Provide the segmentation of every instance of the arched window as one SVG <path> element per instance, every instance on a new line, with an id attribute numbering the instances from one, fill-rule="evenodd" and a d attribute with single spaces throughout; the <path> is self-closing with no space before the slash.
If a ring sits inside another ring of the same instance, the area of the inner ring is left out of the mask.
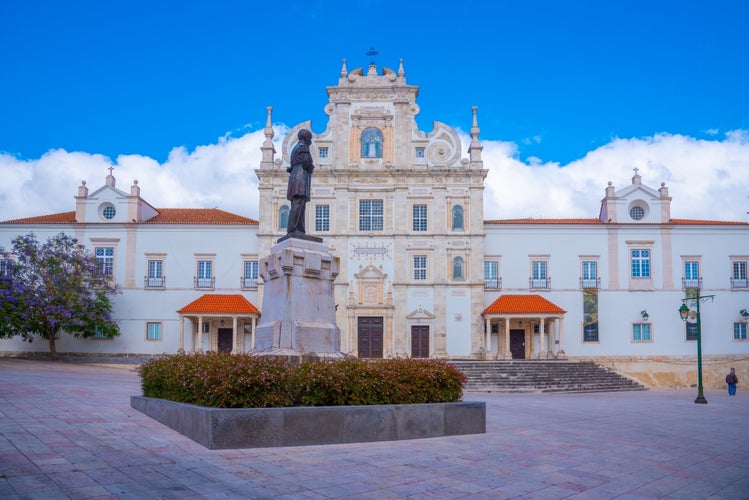
<path id="1" fill-rule="evenodd" d="M 452 207 L 452 230 L 456 231 L 459 230 L 464 230 L 464 211 L 462 205 L 456 205 Z"/>
<path id="2" fill-rule="evenodd" d="M 455 257 L 453 260 L 453 279 L 465 279 L 465 272 L 464 259 L 461 257 Z"/>
<path id="3" fill-rule="evenodd" d="M 282 205 L 279 209 L 278 230 L 287 230 L 289 214 L 290 209 L 288 205 Z"/>
<path id="4" fill-rule="evenodd" d="M 382 148 L 383 138 L 382 133 L 378 128 L 371 127 L 364 130 L 361 135 L 361 158 L 382 158 Z"/>

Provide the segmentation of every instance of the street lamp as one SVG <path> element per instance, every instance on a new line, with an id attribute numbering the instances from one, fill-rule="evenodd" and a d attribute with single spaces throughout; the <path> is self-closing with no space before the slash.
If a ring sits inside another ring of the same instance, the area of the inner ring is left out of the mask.
<path id="1" fill-rule="evenodd" d="M 682 304 L 679 308 L 679 314 L 682 320 L 686 322 L 689 316 L 690 310 L 687 303 L 691 301 L 696 304 L 696 315 L 695 319 L 696 325 L 697 354 L 698 372 L 698 395 L 694 403 L 704 404 L 708 403 L 703 393 L 702 370 L 701 335 L 700 302 L 704 300 L 713 300 L 714 295 L 710 295 L 700 296 L 699 289 L 697 289 L 693 296 L 682 299 Z"/>

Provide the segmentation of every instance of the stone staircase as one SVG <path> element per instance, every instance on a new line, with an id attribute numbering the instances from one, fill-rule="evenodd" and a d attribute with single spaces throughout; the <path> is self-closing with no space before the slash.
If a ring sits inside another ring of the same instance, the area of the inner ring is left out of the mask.
<path id="1" fill-rule="evenodd" d="M 606 392 L 646 390 L 646 387 L 633 380 L 627 378 L 606 367 L 590 362 L 579 362 L 559 360 L 517 360 L 495 361 L 466 361 L 456 360 L 451 362 L 468 377 L 464 390 L 469 391 L 502 392 Z"/>

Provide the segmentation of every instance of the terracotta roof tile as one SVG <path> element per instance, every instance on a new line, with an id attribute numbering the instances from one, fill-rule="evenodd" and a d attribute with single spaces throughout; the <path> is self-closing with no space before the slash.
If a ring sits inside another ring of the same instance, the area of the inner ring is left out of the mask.
<path id="1" fill-rule="evenodd" d="M 670 222 L 671 224 L 682 225 L 749 225 L 749 223 L 740 221 L 724 221 L 704 220 L 682 219 L 671 219 Z"/>
<path id="2" fill-rule="evenodd" d="M 181 314 L 259 314 L 258 309 L 242 295 L 234 294 L 205 294 L 194 301 L 181 308 L 177 312 Z"/>
<path id="3" fill-rule="evenodd" d="M 161 208 L 156 210 L 160 213 L 147 221 L 142 222 L 142 224 L 205 224 L 228 225 L 256 225 L 260 223 L 256 220 L 214 208 L 207 209 L 203 208 Z M 65 212 L 61 213 L 5 221 L 4 223 L 42 224 L 71 224 L 76 223 L 75 212 Z"/>
<path id="4" fill-rule="evenodd" d="M 538 295 L 529 295 L 503 295 L 496 299 L 484 312 L 484 314 L 530 314 L 534 313 L 557 314 L 563 314 L 567 312 L 548 300 Z"/>
<path id="5" fill-rule="evenodd" d="M 523 218 L 525 219 L 508 219 L 486 220 L 484 224 L 499 225 L 519 225 L 523 224 L 532 225 L 573 225 L 578 224 L 602 225 L 606 224 L 595 218 L 545 219 Z M 681 219 L 671 219 L 667 224 L 676 225 L 749 225 L 749 223 L 740 221 L 723 221 L 703 220 Z M 634 225 L 657 225 L 661 223 L 628 222 L 620 223 L 614 223 L 612 224 Z"/>
<path id="6" fill-rule="evenodd" d="M 543 219 L 526 218 L 522 219 L 510 219 L 488 220 L 485 221 L 486 224 L 603 224 L 599 219 L 595 218 L 558 219 Z"/>

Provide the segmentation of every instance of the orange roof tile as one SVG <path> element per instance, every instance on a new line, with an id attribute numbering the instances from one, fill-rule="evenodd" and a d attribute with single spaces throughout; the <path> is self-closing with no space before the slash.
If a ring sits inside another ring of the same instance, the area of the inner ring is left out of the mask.
<path id="1" fill-rule="evenodd" d="M 559 225 L 564 224 L 568 225 L 581 224 L 602 225 L 606 224 L 595 218 L 545 219 L 523 218 L 525 219 L 508 219 L 486 220 L 484 224 L 501 225 L 518 225 L 522 224 L 535 225 Z M 740 221 L 723 221 L 703 220 L 681 219 L 671 219 L 667 224 L 676 225 L 749 225 L 749 223 Z M 611 223 L 609 224 L 633 225 L 658 225 L 661 223 L 627 222 L 621 222 L 619 223 Z"/>
<path id="2" fill-rule="evenodd" d="M 549 314 L 566 313 L 566 311 L 548 300 L 538 295 L 529 295 L 502 295 L 491 304 L 484 312 L 484 314 L 529 314 L 538 313 Z"/>
<path id="3" fill-rule="evenodd" d="M 162 208 L 157 210 L 159 214 L 148 220 L 141 223 L 146 224 L 206 224 L 229 225 L 256 225 L 260 223 L 256 220 L 214 208 Z M 10 220 L 2 223 L 45 224 L 71 224 L 76 223 L 74 211 L 61 213 Z"/>
<path id="4" fill-rule="evenodd" d="M 749 223 L 740 221 L 724 221 L 704 220 L 682 219 L 671 219 L 670 222 L 671 224 L 692 225 L 749 225 Z"/>
<path id="5" fill-rule="evenodd" d="M 242 295 L 234 294 L 205 294 L 177 311 L 179 314 L 259 314 L 258 309 Z"/>
<path id="6" fill-rule="evenodd" d="M 562 218 L 554 219 L 543 219 L 525 218 L 523 219 L 510 219 L 488 220 L 485 221 L 486 224 L 603 224 L 598 218 L 582 218 L 560 219 Z"/>

